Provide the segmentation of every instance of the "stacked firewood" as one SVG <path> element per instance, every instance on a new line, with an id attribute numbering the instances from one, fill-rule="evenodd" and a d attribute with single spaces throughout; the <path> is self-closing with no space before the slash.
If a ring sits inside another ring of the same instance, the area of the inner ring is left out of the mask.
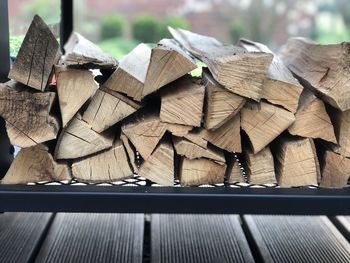
<path id="1" fill-rule="evenodd" d="M 162 39 L 154 49 L 141 43 L 119 62 L 104 53 L 96 45 L 74 32 L 65 46 L 65 55 L 61 56 L 59 44 L 48 27 L 39 16 L 35 16 L 28 31 L 9 75 L 10 81 L 0 85 L 0 116 L 6 120 L 7 132 L 12 144 L 22 148 L 1 183 L 8 184 L 76 179 L 85 182 L 109 182 L 133 177 L 137 174 L 157 184 L 171 186 L 177 178 L 183 186 L 206 184 L 245 182 L 256 184 L 277 184 L 283 187 L 318 185 L 322 187 L 342 187 L 347 185 L 350 172 L 350 44 L 320 45 L 302 38 L 293 38 L 288 41 L 279 54 L 275 54 L 262 44 L 242 39 L 235 45 L 225 45 L 213 38 L 178 29 L 169 29 L 174 39 Z M 196 60 L 202 61 L 207 67 L 203 68 L 201 78 L 192 77 L 190 72 L 197 68 Z M 241 163 L 237 162 L 236 155 L 240 156 Z"/>

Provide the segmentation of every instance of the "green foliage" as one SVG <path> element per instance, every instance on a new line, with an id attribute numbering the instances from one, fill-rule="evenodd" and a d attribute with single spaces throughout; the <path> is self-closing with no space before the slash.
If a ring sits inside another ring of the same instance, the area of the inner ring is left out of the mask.
<path id="1" fill-rule="evenodd" d="M 99 43 L 98 45 L 102 50 L 111 55 L 119 60 L 121 59 L 135 47 L 138 45 L 137 41 L 133 40 L 129 40 L 122 38 L 114 38 L 106 40 L 105 40 Z"/>
<path id="2" fill-rule="evenodd" d="M 103 40 L 117 37 L 121 37 L 123 34 L 123 29 L 125 25 L 125 21 L 123 17 L 119 15 L 108 15 L 103 18 L 101 25 L 101 39 Z"/>
<path id="3" fill-rule="evenodd" d="M 151 15 L 141 15 L 137 17 L 136 17 L 132 24 L 133 35 L 135 39 L 139 41 L 140 42 L 149 43 L 153 43 L 158 42 L 158 35 L 160 24 L 160 23 L 157 19 L 157 18 Z"/>
<path id="4" fill-rule="evenodd" d="M 10 39 L 10 54 L 12 57 L 16 57 L 23 41 L 24 37 L 25 36 L 11 36 Z"/>
<path id="5" fill-rule="evenodd" d="M 173 16 L 166 18 L 160 25 L 159 30 L 159 34 L 158 38 L 160 39 L 165 38 L 173 38 L 168 30 L 168 26 L 175 28 L 188 29 L 190 28 L 190 26 L 186 20 L 180 17 Z"/>
<path id="6" fill-rule="evenodd" d="M 230 29 L 230 33 L 231 41 L 234 43 L 236 43 L 240 38 L 245 37 L 245 32 L 244 27 L 240 19 L 235 19 L 231 24 Z"/>
<path id="7" fill-rule="evenodd" d="M 56 11 L 59 10 L 60 6 L 60 2 L 58 1 L 36 0 L 33 1 L 27 1 L 27 2 L 23 7 L 24 15 L 26 18 L 31 20 L 35 14 L 37 14 L 48 24 L 52 24 L 59 23 L 60 19 L 60 12 Z"/>

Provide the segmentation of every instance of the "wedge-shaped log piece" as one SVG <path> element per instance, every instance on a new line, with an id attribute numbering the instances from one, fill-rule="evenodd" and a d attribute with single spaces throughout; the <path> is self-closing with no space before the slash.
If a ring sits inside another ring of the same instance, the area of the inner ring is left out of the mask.
<path id="1" fill-rule="evenodd" d="M 169 123 L 166 123 L 167 130 L 172 134 L 172 135 L 181 137 L 187 134 L 191 131 L 193 127 L 192 126 Z"/>
<path id="2" fill-rule="evenodd" d="M 348 182 L 350 175 L 350 159 L 349 159 L 331 151 L 326 151 L 324 155 L 324 166 L 322 170 L 322 178 L 320 186 L 326 188 L 341 188 L 346 186 Z"/>
<path id="3" fill-rule="evenodd" d="M 135 102 L 131 100 L 119 93 L 111 90 L 98 90 L 93 97 L 91 102 L 86 110 L 83 115 L 83 120 L 90 124 L 92 129 L 99 133 L 107 129 L 118 122 L 129 116 L 135 112 L 141 107 L 140 104 Z"/>
<path id="4" fill-rule="evenodd" d="M 215 148 L 211 146 L 208 146 L 208 148 L 203 148 L 194 143 L 193 143 L 186 139 L 185 138 L 173 137 L 174 146 L 177 154 L 185 157 L 191 160 L 192 159 L 200 158 L 202 157 L 210 159 L 218 162 L 225 163 L 225 161 L 224 152 L 220 149 Z"/>
<path id="5" fill-rule="evenodd" d="M 205 88 L 202 84 L 198 84 L 196 80 L 192 79 L 188 76 L 186 76 L 172 83 L 170 87 L 161 95 L 161 102 L 160 119 L 164 122 L 186 125 L 197 127 L 201 126 L 203 108 L 205 93 Z"/>
<path id="6" fill-rule="evenodd" d="M 143 162 L 139 169 L 139 175 L 144 177 L 158 184 L 166 186 L 170 186 L 174 185 L 174 150 L 170 142 L 161 142 L 157 147 L 149 158 Z"/>
<path id="7" fill-rule="evenodd" d="M 233 118 L 229 120 L 223 125 L 214 131 L 206 130 L 202 132 L 204 139 L 216 146 L 229 152 L 241 152 L 242 150 L 241 146 L 240 125 L 240 114 L 236 114 Z"/>
<path id="8" fill-rule="evenodd" d="M 168 28 L 175 39 L 191 53 L 207 65 L 215 80 L 217 81 L 230 91 L 240 95 L 246 97 L 259 101 L 262 93 L 262 84 L 266 77 L 266 73 L 274 55 L 268 53 L 258 52 L 250 53 L 245 51 L 243 48 L 231 45 L 225 46 L 214 38 L 193 33 L 185 30 Z"/>
<path id="9" fill-rule="evenodd" d="M 39 143 L 51 140 L 56 138 L 59 128 L 59 124 L 57 119 L 50 115 L 51 108 L 56 95 L 54 92 L 37 92 L 15 81 L 11 81 L 0 85 L 0 116 L 6 120 L 6 127 L 8 135 L 12 144 L 23 148 L 33 146 Z"/>
<path id="10" fill-rule="evenodd" d="M 290 71 L 285 65 L 282 60 L 267 47 L 263 44 L 244 39 L 239 40 L 239 45 L 246 49 L 247 51 L 252 52 L 261 52 L 270 53 L 274 56 L 271 64 L 267 72 L 267 77 L 263 84 L 261 97 L 267 100 L 273 104 L 279 105 L 292 112 L 295 113 L 297 109 L 298 105 L 299 98 L 303 89 L 299 82 L 294 77 Z"/>
<path id="11" fill-rule="evenodd" d="M 110 149 L 101 153 L 73 163 L 72 168 L 72 173 L 74 177 L 79 181 L 88 182 L 111 182 L 129 178 L 133 176 L 133 172 L 129 164 L 128 157 L 121 140 L 117 140 L 114 146 Z"/>
<path id="12" fill-rule="evenodd" d="M 17 81 L 37 90 L 44 91 L 48 82 L 54 64 L 58 61 L 58 57 L 60 53 L 59 48 L 59 44 L 49 28 L 39 16 L 35 15 L 22 44 L 15 61 L 9 73 L 9 78 Z"/>
<path id="13" fill-rule="evenodd" d="M 59 163 L 55 162 L 51 154 L 48 152 L 48 148 L 42 144 L 38 144 L 38 145 L 27 148 L 22 148 L 15 158 L 5 176 L 0 183 L 5 184 L 24 184 L 37 182 L 50 181 L 55 181 L 70 180 L 71 178 L 69 170 L 67 164 Z"/>
<path id="14" fill-rule="evenodd" d="M 78 66 L 86 68 L 112 68 L 117 65 L 117 61 L 112 57 L 106 54 L 97 46 L 93 43 L 88 40 L 78 33 L 73 32 L 64 47 L 66 53 L 63 59 L 65 64 L 69 66 Z"/>
<path id="15" fill-rule="evenodd" d="M 108 80 L 104 83 L 104 87 L 116 91 L 123 93 L 137 101 L 140 101 L 142 98 L 142 93 L 151 56 L 151 49 L 145 44 L 141 43 L 136 47 L 127 55 L 121 60 L 118 67 Z"/>
<path id="16" fill-rule="evenodd" d="M 87 70 L 74 69 L 70 68 L 56 67 L 55 70 L 57 82 L 57 89 L 62 119 L 62 124 L 64 128 L 69 121 L 73 118 L 78 111 L 89 98 L 95 93 L 98 88 L 98 86 L 94 79 L 93 73 Z"/>
<path id="17" fill-rule="evenodd" d="M 126 151 L 128 158 L 129 161 L 132 167 L 134 173 L 138 173 L 138 168 L 136 160 L 136 154 L 134 150 L 134 148 L 132 148 L 131 143 L 124 133 L 122 131 L 120 137 L 120 138 L 122 141 Z"/>
<path id="18" fill-rule="evenodd" d="M 213 79 L 209 71 L 203 68 L 203 73 L 202 77 L 206 88 L 206 101 L 204 109 L 204 127 L 210 130 L 214 130 L 218 128 L 231 118 L 238 113 L 245 103 L 246 99 L 240 96 L 235 94 L 228 91 L 224 88 L 217 82 Z"/>
<path id="19" fill-rule="evenodd" d="M 160 121 L 159 117 L 154 115 L 149 115 L 135 120 L 122 126 L 122 131 L 128 138 L 132 143 L 143 158 L 143 159 L 147 160 L 150 156 L 165 133 L 167 129 L 167 124 Z"/>
<path id="20" fill-rule="evenodd" d="M 336 138 L 334 133 L 334 129 L 325 107 L 324 103 L 319 99 L 309 90 L 305 89 L 302 94 L 300 99 L 299 106 L 298 110 L 295 116 L 295 121 L 288 129 L 289 133 L 293 135 L 297 135 L 302 137 L 315 138 L 313 139 L 319 138 L 333 143 L 337 143 Z"/>
<path id="21" fill-rule="evenodd" d="M 224 183 L 224 179 L 226 167 L 226 164 L 218 163 L 214 161 L 205 158 L 195 159 L 191 160 L 186 158 L 183 158 L 180 165 L 180 171 L 179 171 L 181 186 L 189 186 L 205 184 L 211 184 Z"/>
<path id="22" fill-rule="evenodd" d="M 93 154 L 111 147 L 113 143 L 113 136 L 110 136 L 110 134 L 100 134 L 95 132 L 91 128 L 87 123 L 82 120 L 80 115 L 76 115 L 68 125 L 61 133 L 58 139 L 55 151 L 55 159 L 73 159 Z"/>
<path id="23" fill-rule="evenodd" d="M 165 85 L 177 79 L 191 71 L 195 69 L 196 67 L 195 61 L 181 48 L 177 45 L 175 41 L 170 39 L 162 39 L 158 44 L 158 46 L 152 49 L 151 57 L 150 62 L 148 69 L 144 87 L 143 86 L 142 97 L 143 97 L 154 92 L 158 90 Z"/>
<path id="24" fill-rule="evenodd" d="M 290 112 L 277 106 L 268 103 L 262 102 L 259 104 L 252 102 L 250 102 L 245 105 L 241 111 L 241 126 L 248 136 L 251 142 L 253 148 L 253 152 L 257 153 L 264 148 L 273 140 L 285 130 L 293 123 L 295 119 L 294 115 Z"/>
<path id="25" fill-rule="evenodd" d="M 317 185 L 317 179 L 320 174 L 319 164 L 313 140 L 309 138 L 301 139 L 303 138 L 290 138 L 285 137 L 277 141 L 276 144 L 275 161 L 276 159 L 275 168 L 276 176 L 278 183 L 281 187 L 305 186 L 312 185 Z"/>
<path id="26" fill-rule="evenodd" d="M 228 183 L 245 183 L 245 178 L 242 170 L 234 154 L 229 154 L 226 159 L 227 167 L 225 175 L 225 178 L 227 178 Z"/>
<path id="27" fill-rule="evenodd" d="M 244 148 L 243 153 L 245 161 L 246 171 L 249 183 L 256 184 L 271 184 L 276 183 L 276 178 L 275 173 L 273 156 L 269 147 L 266 147 L 256 154 L 253 153 L 251 149 L 247 148 Z"/>
<path id="28" fill-rule="evenodd" d="M 296 75 L 310 88 L 311 88 L 319 94 L 325 102 L 343 111 L 350 109 L 350 93 L 348 92 L 350 88 L 349 62 L 350 52 L 350 43 L 344 42 L 340 44 L 326 45 L 320 45 L 310 40 L 302 38 L 291 38 L 287 43 L 281 52 L 281 57 L 290 70 Z"/>

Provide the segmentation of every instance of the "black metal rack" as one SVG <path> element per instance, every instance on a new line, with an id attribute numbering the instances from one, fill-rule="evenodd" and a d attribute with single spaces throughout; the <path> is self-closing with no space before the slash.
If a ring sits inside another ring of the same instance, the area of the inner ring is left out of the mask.
<path id="1" fill-rule="evenodd" d="M 256 187 L 240 185 L 231 185 L 212 187 L 164 187 L 144 185 L 125 182 L 118 185 L 113 184 L 107 185 L 76 185 L 71 183 L 56 185 L 0 185 L 0 211 L 20 211 L 73 212 L 160 213 L 227 213 L 250 214 L 271 214 L 350 215 L 350 187 L 342 189 L 297 188 L 285 189 L 274 187 Z M 7 5 L 7 0 L 0 0 L 0 30 L 2 38 L 0 40 L 0 75 L 1 81 L 6 80 L 10 65 L 9 50 L 9 35 Z M 65 43 L 73 27 L 73 0 L 61 1 L 61 43 Z M 2 175 L 12 160 L 11 152 L 3 121 L 0 121 L 0 175 Z"/>

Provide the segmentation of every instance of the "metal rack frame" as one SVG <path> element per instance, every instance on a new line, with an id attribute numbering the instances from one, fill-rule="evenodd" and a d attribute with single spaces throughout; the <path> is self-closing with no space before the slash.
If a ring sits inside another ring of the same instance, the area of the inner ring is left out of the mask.
<path id="1" fill-rule="evenodd" d="M 143 186 L 100 186 L 88 185 L 84 186 L 62 185 L 57 186 L 47 185 L 20 186 L 14 185 L 0 185 L 0 211 L 65 212 L 84 212 L 147 213 L 226 213 L 249 214 L 275 214 L 350 215 L 350 187 L 342 189 L 320 189 L 294 188 L 290 189 L 274 188 L 261 188 L 243 187 L 239 188 L 221 187 L 206 188 L 202 187 L 165 187 Z M 8 13 L 7 0 L 0 0 L 0 30 L 2 38 L 0 40 L 0 80 L 5 82 L 10 67 Z M 73 0 L 61 0 L 61 44 L 65 43 L 73 29 Z M 3 121 L 0 121 L 0 175 L 4 174 L 12 159 L 10 147 Z"/>

